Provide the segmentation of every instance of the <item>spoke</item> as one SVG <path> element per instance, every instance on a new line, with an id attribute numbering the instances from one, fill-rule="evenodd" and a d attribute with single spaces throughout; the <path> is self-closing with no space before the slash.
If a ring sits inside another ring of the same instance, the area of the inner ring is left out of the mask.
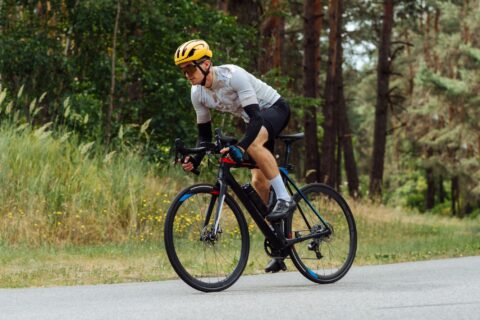
<path id="1" fill-rule="evenodd" d="M 215 249 L 215 247 L 213 251 L 214 253 L 215 259 L 216 265 L 215 263 L 216 269 L 217 280 L 221 280 L 219 278 L 220 273 L 218 269 L 218 260 L 217 253 Z M 226 275 L 223 277 L 226 278 Z"/>
<path id="2" fill-rule="evenodd" d="M 213 288 L 227 284 L 231 284 L 239 276 L 234 272 L 245 262 L 241 259 L 244 248 L 242 238 L 243 234 L 239 230 L 241 222 L 237 218 L 235 209 L 231 207 L 231 200 L 225 199 L 219 222 L 219 232 L 214 239 L 209 238 L 213 215 L 208 224 L 208 231 L 203 230 L 208 208 L 212 205 L 217 206 L 218 202 L 212 203 L 213 196 L 208 190 L 194 192 L 179 205 L 173 221 L 173 240 L 179 264 L 184 268 L 185 274 L 192 278 L 191 283 L 206 288 Z M 207 239 L 201 240 L 202 231 Z"/>
<path id="3" fill-rule="evenodd" d="M 205 263 L 204 266 L 203 270 L 207 269 L 206 270 L 206 273 L 202 273 L 201 272 L 200 277 L 204 278 L 202 277 L 208 277 L 209 272 L 208 271 L 208 263 Z M 204 245 L 203 248 L 204 246 L 204 261 L 207 262 L 208 260 L 206 252 L 207 246 Z"/>
<path id="4" fill-rule="evenodd" d="M 235 238 L 235 231 L 238 226 L 238 222 L 234 214 L 229 205 L 225 203 L 221 220 L 223 222 L 222 233 L 217 235 L 219 238 L 212 244 L 204 242 L 202 246 L 203 255 L 200 259 L 191 256 L 187 253 L 180 257 L 183 263 L 193 263 L 190 267 L 186 266 L 192 276 L 197 277 L 204 278 L 207 282 L 222 281 L 228 277 L 235 270 L 236 266 L 235 261 L 239 261 L 242 244 L 241 240 Z M 185 242 L 199 241 L 203 230 L 203 221 L 211 199 L 210 194 L 198 193 L 184 201 L 182 209 L 177 212 L 178 218 L 176 221 L 180 231 L 183 225 L 188 224 L 188 229 L 178 233 L 179 240 L 183 238 Z M 196 215 L 201 214 L 200 221 Z M 194 234 L 198 231 L 198 237 Z M 193 221 L 189 223 L 184 221 Z M 191 258 L 193 261 L 189 262 Z"/>

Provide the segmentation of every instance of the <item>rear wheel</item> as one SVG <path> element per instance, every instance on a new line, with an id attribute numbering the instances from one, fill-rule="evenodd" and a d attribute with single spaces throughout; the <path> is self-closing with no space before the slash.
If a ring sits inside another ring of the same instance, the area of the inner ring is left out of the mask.
<path id="1" fill-rule="evenodd" d="M 317 233 L 326 234 L 318 238 L 309 239 L 298 243 L 291 247 L 291 258 L 298 270 L 311 281 L 323 284 L 338 281 L 347 273 L 355 258 L 357 243 L 357 236 L 355 222 L 351 211 L 343 197 L 333 189 L 326 185 L 318 183 L 312 183 L 300 189 L 300 193 L 295 194 L 294 199 L 297 203 L 297 207 L 293 213 L 287 220 L 286 233 L 289 238 L 298 238 Z M 323 221 L 318 217 L 316 213 L 322 217 Z"/>
<path id="2" fill-rule="evenodd" d="M 176 197 L 168 211 L 165 223 L 165 232 L 164 237 L 167 254 L 174 269 L 181 279 L 194 288 L 203 292 L 220 291 L 230 287 L 240 277 L 247 263 L 249 248 L 249 239 L 247 223 L 236 202 L 227 193 L 222 209 L 219 224 L 219 233 L 213 235 L 215 214 L 218 203 L 218 192 L 214 191 L 213 185 L 195 185 L 185 189 Z M 208 211 L 212 214 L 207 218 Z"/>

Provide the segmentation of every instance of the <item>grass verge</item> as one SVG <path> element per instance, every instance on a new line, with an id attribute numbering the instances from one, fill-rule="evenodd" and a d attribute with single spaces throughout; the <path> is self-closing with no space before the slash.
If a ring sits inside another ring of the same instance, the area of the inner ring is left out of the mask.
<path id="1" fill-rule="evenodd" d="M 66 285 L 100 284 L 163 280 L 177 277 L 169 263 L 161 241 L 133 239 L 121 244 L 114 244 L 82 246 L 67 245 L 59 246 L 31 246 L 18 244 L 14 245 L 0 244 L 0 287 L 36 287 Z M 393 209 L 356 203 L 351 204 L 356 219 L 358 232 L 358 249 L 355 265 L 379 264 L 476 255 L 480 255 L 480 219 L 465 219 L 461 220 L 436 216 L 404 213 Z M 261 273 L 269 259 L 263 251 L 263 239 L 256 229 L 251 235 L 251 250 L 249 260 L 245 274 Z M 290 264 L 289 270 L 294 270 Z"/>

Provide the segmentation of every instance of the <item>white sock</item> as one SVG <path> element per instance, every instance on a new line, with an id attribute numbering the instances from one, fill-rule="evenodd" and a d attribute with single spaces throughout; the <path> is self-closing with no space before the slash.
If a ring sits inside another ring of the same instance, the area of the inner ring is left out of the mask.
<path id="1" fill-rule="evenodd" d="M 270 181 L 271 184 L 275 191 L 275 192 L 277 199 L 282 199 L 288 201 L 291 199 L 291 198 L 288 192 L 282 179 L 280 174 L 279 174 L 271 180 Z"/>

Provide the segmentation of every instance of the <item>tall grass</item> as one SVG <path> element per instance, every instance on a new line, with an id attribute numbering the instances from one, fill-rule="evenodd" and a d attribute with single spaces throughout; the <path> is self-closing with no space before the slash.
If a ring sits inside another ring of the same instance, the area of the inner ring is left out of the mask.
<path id="1" fill-rule="evenodd" d="M 135 151 L 114 152 L 107 154 L 93 143 L 80 145 L 79 139 L 73 134 L 66 132 L 52 133 L 47 126 L 35 129 L 28 125 L 18 126 L 3 124 L 0 128 L 0 216 L 0 241 L 10 244 L 19 243 L 35 245 L 46 243 L 57 244 L 89 244 L 125 241 L 133 237 L 142 240 L 147 238 L 160 236 L 160 230 L 169 202 L 178 189 L 174 172 L 157 177 L 158 169 L 144 159 Z"/>

